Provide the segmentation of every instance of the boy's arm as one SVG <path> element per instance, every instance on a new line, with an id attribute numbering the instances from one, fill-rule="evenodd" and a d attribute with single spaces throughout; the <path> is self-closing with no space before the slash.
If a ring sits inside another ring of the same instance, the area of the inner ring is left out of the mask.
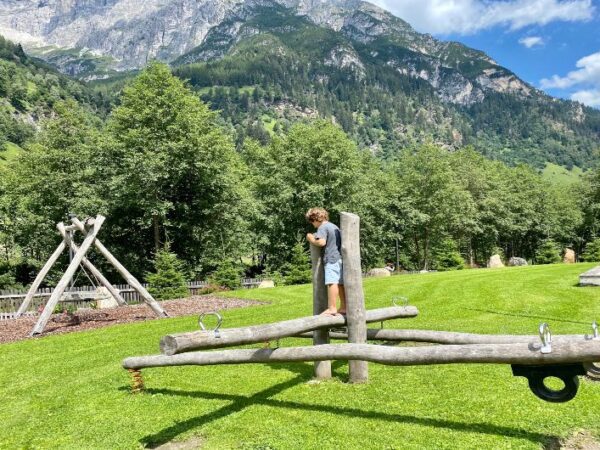
<path id="1" fill-rule="evenodd" d="M 317 237 L 316 238 L 315 234 L 309 233 L 308 232 L 306 236 L 308 241 L 312 244 L 316 246 L 323 247 L 326 245 L 326 239 Z"/>

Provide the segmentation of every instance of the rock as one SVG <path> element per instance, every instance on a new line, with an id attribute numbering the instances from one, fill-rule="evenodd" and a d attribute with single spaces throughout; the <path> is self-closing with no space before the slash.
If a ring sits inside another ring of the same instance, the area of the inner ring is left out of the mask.
<path id="1" fill-rule="evenodd" d="M 391 276 L 390 271 L 385 268 L 373 268 L 367 272 L 367 276 L 376 277 L 384 277 Z"/>
<path id="2" fill-rule="evenodd" d="M 575 258 L 575 254 L 574 250 L 567 248 L 566 248 L 564 253 L 563 262 L 564 263 L 568 264 L 572 264 L 576 262 Z"/>
<path id="3" fill-rule="evenodd" d="M 274 288 L 275 286 L 274 280 L 268 280 L 266 279 L 261 281 L 257 288 Z"/>
<path id="4" fill-rule="evenodd" d="M 508 262 L 508 265 L 511 266 L 526 266 L 528 265 L 527 261 L 523 258 L 517 257 L 511 257 Z"/>
<path id="5" fill-rule="evenodd" d="M 111 295 L 107 288 L 103 287 L 98 287 L 96 290 L 97 299 L 96 300 L 96 309 L 102 309 L 113 308 L 118 307 L 118 303 Z"/>
<path id="6" fill-rule="evenodd" d="M 504 265 L 499 255 L 495 254 L 496 255 L 492 255 L 487 265 L 488 268 L 495 268 L 504 267 Z"/>

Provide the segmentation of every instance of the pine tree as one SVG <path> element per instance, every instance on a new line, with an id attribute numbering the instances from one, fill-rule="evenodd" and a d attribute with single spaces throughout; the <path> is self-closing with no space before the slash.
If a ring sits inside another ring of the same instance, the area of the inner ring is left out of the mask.
<path id="1" fill-rule="evenodd" d="M 581 255 L 581 259 L 586 262 L 593 261 L 600 261 L 600 238 L 596 238 L 589 242 L 586 246 L 584 251 Z"/>
<path id="2" fill-rule="evenodd" d="M 187 286 L 182 263 L 178 258 L 176 254 L 171 252 L 168 247 L 156 252 L 154 263 L 155 273 L 149 273 L 145 276 L 149 284 L 148 290 L 156 299 L 160 300 L 180 298 L 184 298 L 189 296 L 189 291 Z"/>
<path id="3" fill-rule="evenodd" d="M 310 283 L 312 279 L 310 260 L 308 253 L 304 249 L 302 243 L 298 242 L 292 249 L 291 260 L 283 266 L 282 271 L 284 277 L 284 281 L 286 285 Z"/>
<path id="4" fill-rule="evenodd" d="M 560 255 L 560 251 L 556 243 L 550 239 L 546 239 L 540 246 L 536 252 L 536 264 L 553 264 L 557 263 L 561 261 Z"/>

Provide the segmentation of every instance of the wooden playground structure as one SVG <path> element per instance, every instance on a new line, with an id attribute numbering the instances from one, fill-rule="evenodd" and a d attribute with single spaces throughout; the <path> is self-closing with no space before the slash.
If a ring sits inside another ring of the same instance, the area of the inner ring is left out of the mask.
<path id="1" fill-rule="evenodd" d="M 64 295 L 69 293 L 65 292 L 78 269 L 87 270 L 110 294 L 114 298 L 118 305 L 123 306 L 127 304 L 119 292 L 85 256 L 93 246 L 108 260 L 123 277 L 129 285 L 135 289 L 158 317 L 167 317 L 166 313 L 159 304 L 142 285 L 112 254 L 101 242 L 97 237 L 101 227 L 105 220 L 103 216 L 97 214 L 96 218 L 89 218 L 82 222 L 76 217 L 71 218 L 72 225 L 66 226 L 62 221 L 56 225 L 62 238 L 61 242 L 37 275 L 15 316 L 16 319 L 26 312 L 39 287 L 50 270 L 57 261 L 66 248 L 71 252 L 71 260 L 67 268 L 47 302 L 30 335 L 36 335 L 42 333 L 55 308 Z M 74 242 L 75 232 L 80 232 L 85 236 L 80 246 Z M 95 295 L 93 292 L 86 295 Z"/>
<path id="2" fill-rule="evenodd" d="M 221 329 L 221 316 L 215 311 L 218 323 L 215 329 L 207 331 L 201 315 L 199 322 L 201 330 L 164 336 L 160 342 L 161 354 L 126 358 L 121 365 L 132 374 L 134 392 L 144 389 L 141 369 L 166 366 L 297 362 L 314 361 L 314 374 L 317 379 L 331 379 L 331 360 L 348 360 L 350 383 L 368 382 L 368 362 L 399 366 L 465 363 L 511 364 L 513 375 L 527 378 L 531 391 L 538 397 L 548 402 L 566 402 L 575 397 L 579 384 L 578 376 L 587 374 L 598 375 L 598 368 L 593 361 L 600 361 L 600 338 L 596 321 L 592 325 L 592 334 L 552 336 L 548 324 L 544 323 L 539 326 L 539 335 L 489 335 L 419 330 L 383 329 L 383 322 L 387 320 L 414 317 L 419 313 L 415 307 L 405 304 L 366 311 L 364 301 L 359 244 L 359 217 L 349 213 L 341 213 L 341 222 L 343 266 L 347 305 L 347 316 L 319 316 L 327 307 L 327 296 L 320 248 L 311 246 L 313 273 L 313 316 L 274 323 L 241 328 Z M 210 351 L 199 351 L 257 343 L 269 343 L 286 337 L 305 337 L 314 339 L 312 346 Z M 443 344 L 411 347 L 398 347 L 368 344 L 368 340 L 398 342 L 407 341 Z M 565 387 L 557 390 L 548 387 L 545 381 L 549 377 L 561 379 Z M 366 323 L 381 322 L 382 329 L 369 329 Z M 330 344 L 331 339 L 347 340 L 348 343 Z"/>

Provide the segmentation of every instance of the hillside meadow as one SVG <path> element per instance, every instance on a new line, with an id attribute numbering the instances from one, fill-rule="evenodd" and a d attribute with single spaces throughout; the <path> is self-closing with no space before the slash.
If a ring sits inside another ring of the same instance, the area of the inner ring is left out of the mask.
<path id="1" fill-rule="evenodd" d="M 147 390 L 141 394 L 130 394 L 130 375 L 119 365 L 126 356 L 158 353 L 158 341 L 164 334 L 197 329 L 197 317 L 190 316 L 108 327 L 93 331 L 50 336 L 0 346 L 0 424 L 0 448 L 151 448 L 172 442 L 182 443 L 182 448 L 231 449 L 437 448 L 550 448 L 579 432 L 598 442 L 600 435 L 600 416 L 596 413 L 600 397 L 600 383 L 581 378 L 580 391 L 573 401 L 562 404 L 543 403 L 528 390 L 526 379 L 513 377 L 509 365 L 468 365 L 397 367 L 370 364 L 370 383 L 362 385 L 347 385 L 347 362 L 334 362 L 334 380 L 318 383 L 311 382 L 311 363 L 232 366 L 156 368 L 143 370 Z M 535 334 L 539 323 L 547 320 L 554 334 L 591 332 L 591 321 L 600 318 L 600 288 L 578 286 L 578 275 L 594 266 L 590 264 L 557 265 L 405 275 L 363 281 L 368 309 L 390 305 L 393 296 L 406 296 L 420 311 L 418 318 L 388 322 L 385 327 L 430 329 L 485 333 Z M 229 292 L 228 297 L 267 300 L 270 304 L 224 311 L 224 328 L 263 323 L 305 316 L 312 310 L 311 286 L 299 286 Z M 308 340 L 284 339 L 281 346 L 308 345 Z"/>

